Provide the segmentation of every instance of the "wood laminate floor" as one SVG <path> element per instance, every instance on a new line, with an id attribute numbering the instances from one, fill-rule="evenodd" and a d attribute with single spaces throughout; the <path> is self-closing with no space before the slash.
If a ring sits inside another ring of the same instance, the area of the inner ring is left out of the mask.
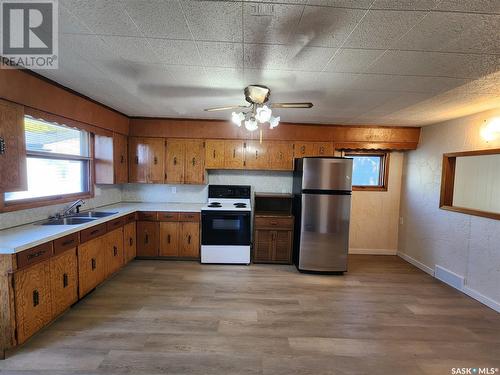
<path id="1" fill-rule="evenodd" d="M 8 360 L 0 361 L 0 374 L 87 374 L 198 374 L 202 375 L 249 374 L 450 374 L 453 367 L 500 367 L 500 314 L 445 285 L 395 256 L 363 256 L 350 256 L 349 273 L 344 276 L 323 276 L 299 274 L 293 266 L 258 265 L 242 266 L 201 265 L 195 262 L 134 261 L 103 285 L 19 349 L 9 354 Z"/>

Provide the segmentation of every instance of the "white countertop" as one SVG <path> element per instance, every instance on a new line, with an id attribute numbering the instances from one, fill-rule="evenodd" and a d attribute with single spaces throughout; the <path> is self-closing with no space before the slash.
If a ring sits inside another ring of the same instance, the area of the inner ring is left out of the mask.
<path id="1" fill-rule="evenodd" d="M 91 211 L 108 212 L 115 212 L 117 213 L 103 218 L 98 218 L 87 223 L 78 225 L 41 225 L 37 223 L 28 224 L 3 230 L 0 231 L 0 254 L 13 254 L 47 242 L 82 230 L 114 219 L 137 211 L 162 211 L 185 212 L 200 212 L 202 207 L 207 203 L 121 203 L 100 207 L 94 209 Z"/>

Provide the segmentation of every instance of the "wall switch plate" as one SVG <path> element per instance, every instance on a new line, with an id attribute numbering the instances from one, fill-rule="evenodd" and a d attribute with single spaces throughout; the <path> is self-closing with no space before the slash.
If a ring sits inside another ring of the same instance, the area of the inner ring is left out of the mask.
<path id="1" fill-rule="evenodd" d="M 176 194 L 176 187 L 174 186 L 171 187 L 171 192 L 172 194 Z"/>
<path id="2" fill-rule="evenodd" d="M 399 220 L 400 225 L 403 225 L 404 223 L 404 218 L 401 216 Z"/>

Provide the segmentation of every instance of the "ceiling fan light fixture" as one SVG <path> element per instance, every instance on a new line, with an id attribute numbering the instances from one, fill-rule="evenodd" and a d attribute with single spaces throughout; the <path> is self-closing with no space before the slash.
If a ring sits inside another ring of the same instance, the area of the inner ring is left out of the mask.
<path id="1" fill-rule="evenodd" d="M 254 131 L 258 129 L 258 125 L 257 120 L 253 117 L 252 117 L 247 120 L 245 120 L 245 128 L 249 131 Z"/>
<path id="2" fill-rule="evenodd" d="M 276 116 L 276 117 L 271 116 L 269 120 L 270 128 L 270 129 L 274 129 L 275 128 L 279 125 L 280 121 L 280 116 Z"/>
<path id="3" fill-rule="evenodd" d="M 245 119 L 245 114 L 241 112 L 232 112 L 232 117 L 231 119 L 233 123 L 239 127 L 241 127 L 243 119 L 244 121 Z"/>
<path id="4" fill-rule="evenodd" d="M 272 111 L 267 105 L 263 105 L 263 106 L 256 109 L 256 118 L 259 123 L 264 123 L 269 121 L 271 117 L 272 113 Z"/>

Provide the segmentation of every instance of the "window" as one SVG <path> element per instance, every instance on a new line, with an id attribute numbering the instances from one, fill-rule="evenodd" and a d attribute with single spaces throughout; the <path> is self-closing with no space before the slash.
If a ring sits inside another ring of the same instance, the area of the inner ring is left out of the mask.
<path id="1" fill-rule="evenodd" d="M 387 191 L 389 154 L 386 152 L 345 152 L 345 156 L 353 159 L 353 173 L 352 178 L 353 190 Z"/>
<path id="2" fill-rule="evenodd" d="M 90 145 L 89 132 L 51 123 L 25 116 L 25 136 L 27 155 L 27 181 L 28 189 L 25 191 L 4 193 L 4 206 L 23 204 L 30 202 L 41 202 L 45 200 L 64 199 L 73 199 L 77 197 L 90 195 Z"/>

